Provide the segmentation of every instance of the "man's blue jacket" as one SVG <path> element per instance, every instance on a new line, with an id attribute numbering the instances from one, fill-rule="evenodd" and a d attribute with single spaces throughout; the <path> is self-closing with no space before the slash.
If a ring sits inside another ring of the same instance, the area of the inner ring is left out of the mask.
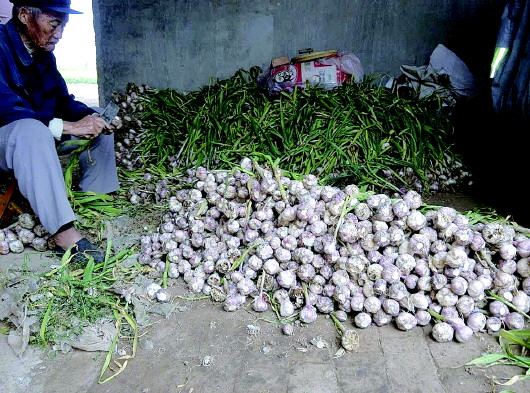
<path id="1" fill-rule="evenodd" d="M 57 69 L 55 57 L 51 52 L 37 51 L 31 55 L 26 48 L 11 19 L 6 25 L 0 25 L 0 127 L 19 119 L 30 118 L 39 120 L 47 126 L 52 118 L 58 118 L 68 121 L 76 121 L 96 111 L 75 100 L 69 93 L 65 82 Z"/>

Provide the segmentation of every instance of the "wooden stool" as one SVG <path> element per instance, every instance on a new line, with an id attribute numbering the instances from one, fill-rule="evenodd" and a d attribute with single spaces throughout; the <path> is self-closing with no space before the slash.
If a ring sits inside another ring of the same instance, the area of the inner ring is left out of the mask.
<path id="1" fill-rule="evenodd" d="M 28 202 L 19 191 L 16 179 L 9 177 L 6 183 L 0 185 L 0 228 L 8 227 L 11 224 L 14 217 L 26 212 L 32 212 Z"/>

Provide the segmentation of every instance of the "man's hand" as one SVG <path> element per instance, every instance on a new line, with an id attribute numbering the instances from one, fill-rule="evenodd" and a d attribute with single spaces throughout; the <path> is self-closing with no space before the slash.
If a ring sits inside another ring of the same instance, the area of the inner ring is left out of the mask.
<path id="1" fill-rule="evenodd" d="M 95 115 L 89 115 L 76 122 L 63 122 L 63 134 L 75 136 L 79 138 L 85 138 L 90 139 L 98 136 L 102 132 L 104 128 L 110 128 L 111 126 L 100 117 Z"/>

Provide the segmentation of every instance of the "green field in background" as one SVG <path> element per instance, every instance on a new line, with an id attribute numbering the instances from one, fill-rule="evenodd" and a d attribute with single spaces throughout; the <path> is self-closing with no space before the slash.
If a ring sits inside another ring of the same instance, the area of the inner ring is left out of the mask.
<path id="1" fill-rule="evenodd" d="M 68 69 L 58 68 L 61 74 L 65 80 L 67 84 L 85 83 L 86 84 L 97 84 L 97 71 L 94 69 Z"/>

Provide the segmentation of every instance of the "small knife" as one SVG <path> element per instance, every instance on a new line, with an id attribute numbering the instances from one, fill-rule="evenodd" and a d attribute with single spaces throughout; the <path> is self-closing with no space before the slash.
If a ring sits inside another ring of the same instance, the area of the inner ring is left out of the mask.
<path id="1" fill-rule="evenodd" d="M 112 120 L 115 118 L 118 113 L 120 108 L 119 107 L 114 101 L 110 101 L 108 105 L 106 106 L 104 110 L 99 116 L 109 124 L 111 124 Z"/>

